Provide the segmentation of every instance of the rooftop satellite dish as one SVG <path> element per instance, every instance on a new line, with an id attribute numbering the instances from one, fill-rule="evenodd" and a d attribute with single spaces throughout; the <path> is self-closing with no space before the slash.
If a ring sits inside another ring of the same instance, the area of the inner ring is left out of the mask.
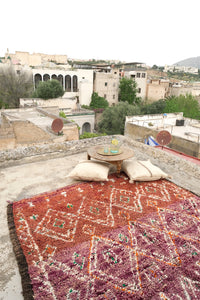
<path id="1" fill-rule="evenodd" d="M 162 131 L 161 131 L 157 134 L 156 139 L 157 141 L 162 147 L 169 144 L 171 140 L 171 135 L 168 131 L 164 130 Z"/>
<path id="2" fill-rule="evenodd" d="M 52 130 L 56 133 L 58 133 L 62 130 L 63 126 L 63 122 L 62 119 L 58 118 L 56 119 L 54 119 L 51 126 Z"/>

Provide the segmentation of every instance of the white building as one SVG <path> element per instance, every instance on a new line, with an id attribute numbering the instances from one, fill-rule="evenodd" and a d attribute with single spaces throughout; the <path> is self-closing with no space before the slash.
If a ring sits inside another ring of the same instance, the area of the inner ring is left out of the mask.
<path id="1" fill-rule="evenodd" d="M 60 81 L 65 92 L 63 98 L 66 98 L 71 100 L 73 99 L 82 105 L 89 105 L 91 101 L 91 97 L 93 92 L 93 70 L 78 69 L 76 70 L 65 70 L 49 69 L 45 69 L 39 68 L 41 69 L 34 69 L 32 70 L 33 74 L 33 77 L 34 87 L 38 87 L 37 86 L 40 81 L 46 81 L 50 79 L 56 79 Z"/>
<path id="2" fill-rule="evenodd" d="M 167 71 L 174 72 L 181 72 L 194 74 L 198 74 L 198 68 L 193 67 L 189 67 L 176 65 L 170 65 L 172 66 L 165 65 L 164 70 L 164 72 L 169 72 Z"/>

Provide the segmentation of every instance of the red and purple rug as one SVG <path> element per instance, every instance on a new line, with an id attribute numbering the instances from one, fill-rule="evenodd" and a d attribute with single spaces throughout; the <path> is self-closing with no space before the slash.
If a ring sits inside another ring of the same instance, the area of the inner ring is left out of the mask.
<path id="1" fill-rule="evenodd" d="M 200 299 L 200 198 L 166 180 L 130 184 L 128 179 L 124 174 L 119 177 L 111 175 L 108 182 L 83 182 L 54 191 L 18 201 L 8 205 L 8 222 L 14 250 L 17 258 L 22 279 L 23 293 L 25 299 L 57 299 L 61 300 L 66 299 L 159 299 Z"/>

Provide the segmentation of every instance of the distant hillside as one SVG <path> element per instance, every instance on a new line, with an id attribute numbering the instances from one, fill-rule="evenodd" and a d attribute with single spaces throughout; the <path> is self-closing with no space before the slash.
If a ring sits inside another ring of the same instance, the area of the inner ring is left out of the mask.
<path id="1" fill-rule="evenodd" d="M 199 69 L 200 69 L 200 56 L 196 56 L 198 57 L 192 57 L 178 62 L 173 65 L 176 65 L 188 67 L 195 67 Z"/>

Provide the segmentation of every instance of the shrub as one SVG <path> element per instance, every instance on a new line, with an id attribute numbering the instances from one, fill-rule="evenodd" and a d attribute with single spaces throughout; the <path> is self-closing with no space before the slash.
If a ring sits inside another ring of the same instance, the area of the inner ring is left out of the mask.
<path id="1" fill-rule="evenodd" d="M 80 135 L 80 139 L 92 138 L 100 136 L 106 136 L 106 133 L 99 133 L 101 134 L 97 133 L 84 132 L 84 133 Z"/>
<path id="2" fill-rule="evenodd" d="M 40 98 L 44 99 L 44 100 L 56 98 L 63 96 L 64 92 L 64 91 L 59 81 L 54 79 L 46 81 L 43 82 L 40 82 L 38 86 L 33 95 L 33 97 Z"/>
<path id="3" fill-rule="evenodd" d="M 60 111 L 59 114 L 60 117 L 65 118 L 66 118 L 66 116 L 64 112 L 62 111 Z"/>

